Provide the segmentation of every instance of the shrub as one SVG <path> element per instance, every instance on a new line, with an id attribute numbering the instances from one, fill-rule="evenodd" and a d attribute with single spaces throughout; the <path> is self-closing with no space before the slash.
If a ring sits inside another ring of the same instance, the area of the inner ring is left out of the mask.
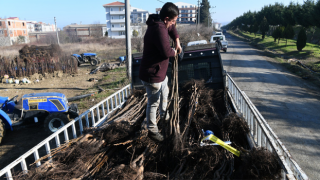
<path id="1" fill-rule="evenodd" d="M 300 51 L 306 46 L 306 43 L 307 39 L 306 32 L 305 28 L 301 28 L 300 32 L 299 32 L 296 45 L 297 45 L 297 50 Z"/>
<path id="2" fill-rule="evenodd" d="M 133 30 L 133 33 L 132 33 L 134 37 L 136 37 L 140 34 L 139 33 L 137 30 Z"/>

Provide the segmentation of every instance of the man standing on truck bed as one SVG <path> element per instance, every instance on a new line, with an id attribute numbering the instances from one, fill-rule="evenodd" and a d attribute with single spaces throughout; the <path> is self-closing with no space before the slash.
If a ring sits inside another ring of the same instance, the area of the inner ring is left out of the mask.
<path id="1" fill-rule="evenodd" d="M 167 102 L 169 90 L 167 85 L 168 79 L 166 75 L 169 62 L 169 57 L 174 57 L 176 54 L 181 52 L 181 48 L 178 34 L 175 25 L 177 19 L 179 14 L 179 9 L 175 4 L 168 2 L 162 8 L 159 15 L 155 14 L 150 15 L 146 23 L 148 27 L 144 37 L 144 50 L 139 72 L 139 77 L 142 81 L 143 84 L 146 89 L 148 100 L 146 113 L 148 132 L 149 137 L 158 141 L 163 141 L 163 136 L 159 132 L 157 125 L 156 118 L 157 109 L 160 102 L 160 115 L 161 119 L 169 120 L 169 113 L 165 114 L 167 106 Z M 170 45 L 169 37 L 174 40 L 176 50 L 172 49 Z"/>

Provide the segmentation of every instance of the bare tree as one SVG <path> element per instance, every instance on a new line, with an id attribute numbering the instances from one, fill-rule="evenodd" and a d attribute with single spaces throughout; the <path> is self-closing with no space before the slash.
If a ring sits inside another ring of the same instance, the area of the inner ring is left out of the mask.
<path id="1" fill-rule="evenodd" d="M 205 40 L 210 41 L 210 39 L 213 33 L 213 29 L 212 27 L 208 27 L 201 25 L 198 28 L 198 34 L 197 31 L 196 25 L 178 25 L 177 28 L 178 33 L 180 38 L 180 42 L 185 45 L 189 42 L 192 41 Z"/>

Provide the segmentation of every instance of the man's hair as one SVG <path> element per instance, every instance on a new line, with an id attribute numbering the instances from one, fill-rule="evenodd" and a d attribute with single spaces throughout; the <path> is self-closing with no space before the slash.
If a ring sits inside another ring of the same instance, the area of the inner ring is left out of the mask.
<path id="1" fill-rule="evenodd" d="M 165 3 L 160 11 L 160 18 L 163 22 L 166 17 L 169 17 L 169 21 L 170 20 L 174 18 L 179 15 L 179 11 L 178 7 L 174 4 L 170 2 L 166 2 L 168 3 Z"/>

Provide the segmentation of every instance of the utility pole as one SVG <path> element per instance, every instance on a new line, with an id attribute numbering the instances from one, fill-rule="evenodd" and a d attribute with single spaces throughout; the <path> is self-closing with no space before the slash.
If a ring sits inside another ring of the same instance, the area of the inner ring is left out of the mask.
<path id="1" fill-rule="evenodd" d="M 55 26 L 56 30 L 57 38 L 58 45 L 60 45 L 59 40 L 58 29 L 56 23 L 56 17 L 54 17 Z"/>
<path id="2" fill-rule="evenodd" d="M 132 65 L 131 48 L 131 39 L 130 22 L 130 0 L 125 0 L 125 24 L 126 42 L 126 52 L 127 70 L 127 75 L 130 82 L 132 82 L 132 71 L 131 67 Z"/>
<path id="3" fill-rule="evenodd" d="M 211 19 L 211 14 L 217 13 L 215 12 L 210 12 L 210 8 L 216 8 L 216 6 L 210 6 L 209 9 L 208 22 L 208 28 L 209 26 L 209 16 Z"/>

